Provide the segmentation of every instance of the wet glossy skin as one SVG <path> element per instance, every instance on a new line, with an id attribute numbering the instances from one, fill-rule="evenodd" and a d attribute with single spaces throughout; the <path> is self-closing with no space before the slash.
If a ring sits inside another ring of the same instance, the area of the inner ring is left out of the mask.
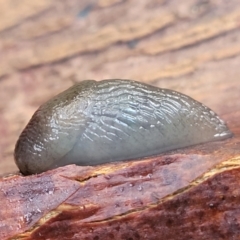
<path id="1" fill-rule="evenodd" d="M 15 149 L 15 160 L 21 172 L 25 174 L 39 173 L 50 169 L 69 164 L 88 165 L 94 165 L 103 163 L 144 157 L 161 153 L 167 151 L 210 141 L 220 140 L 230 137 L 232 134 L 222 120 L 212 111 L 207 107 L 187 96 L 174 91 L 158 88 L 131 80 L 106 80 L 98 82 L 93 80 L 87 80 L 75 85 L 51 99 L 38 109 L 20 136 Z"/>

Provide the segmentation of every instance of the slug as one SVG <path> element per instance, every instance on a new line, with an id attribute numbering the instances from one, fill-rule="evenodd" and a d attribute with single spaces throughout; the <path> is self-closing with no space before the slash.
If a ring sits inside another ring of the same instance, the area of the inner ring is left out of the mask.
<path id="1" fill-rule="evenodd" d="M 117 79 L 98 81 L 90 80 L 82 81 L 44 103 L 34 114 L 17 141 L 14 154 L 15 161 L 21 172 L 25 175 L 39 173 L 51 169 L 70 164 L 85 165 L 94 165 L 117 161 L 135 159 L 157 154 L 172 150 L 206 142 L 225 139 L 232 135 L 226 124 L 211 110 L 199 102 L 181 93 L 166 89 L 162 89 L 132 80 L 124 80 Z"/>

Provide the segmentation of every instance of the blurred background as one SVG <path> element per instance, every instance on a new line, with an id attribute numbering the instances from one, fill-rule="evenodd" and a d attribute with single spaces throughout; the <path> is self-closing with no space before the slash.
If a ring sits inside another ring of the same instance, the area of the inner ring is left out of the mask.
<path id="1" fill-rule="evenodd" d="M 236 105 L 240 107 L 239 102 L 229 100 L 229 96 L 238 100 L 240 96 L 240 4 L 239 0 L 187 0 L 183 1 L 173 0 L 45 0 L 38 1 L 27 0 L 0 0 L 0 174 L 12 172 L 17 170 L 13 158 L 14 145 L 20 133 L 38 106 L 54 95 L 67 88 L 75 82 L 87 79 L 99 80 L 109 78 L 118 78 L 133 79 L 149 83 L 160 87 L 173 89 L 184 93 L 207 105 L 223 117 Z"/>

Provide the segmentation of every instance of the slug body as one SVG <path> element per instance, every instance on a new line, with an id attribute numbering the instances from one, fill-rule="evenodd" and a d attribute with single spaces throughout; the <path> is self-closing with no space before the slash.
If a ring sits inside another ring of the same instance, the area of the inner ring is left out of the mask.
<path id="1" fill-rule="evenodd" d="M 187 96 L 178 92 L 159 88 L 131 80 L 104 80 L 99 82 L 92 80 L 86 80 L 71 87 L 48 101 L 37 110 L 17 141 L 14 155 L 16 163 L 23 174 L 40 173 L 44 171 L 68 164 L 87 165 L 93 165 L 122 160 L 126 160 L 154 155 L 167 151 L 206 142 L 224 139 L 232 135 L 225 123 L 209 108 Z"/>

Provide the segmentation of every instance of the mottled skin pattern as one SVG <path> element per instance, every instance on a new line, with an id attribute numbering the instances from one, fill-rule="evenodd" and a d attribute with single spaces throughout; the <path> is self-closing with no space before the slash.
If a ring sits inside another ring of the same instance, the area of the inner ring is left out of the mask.
<path id="1" fill-rule="evenodd" d="M 108 162 L 140 158 L 200 143 L 224 139 L 232 135 L 224 122 L 211 110 L 202 104 L 183 94 L 173 91 L 159 88 L 131 80 L 120 80 L 104 80 L 99 82 L 92 80 L 87 80 L 75 85 L 51 99 L 38 109 L 20 136 L 15 149 L 15 161 L 22 173 L 27 174 L 40 173 L 47 170 L 68 164 L 89 165 L 94 165 Z"/>

